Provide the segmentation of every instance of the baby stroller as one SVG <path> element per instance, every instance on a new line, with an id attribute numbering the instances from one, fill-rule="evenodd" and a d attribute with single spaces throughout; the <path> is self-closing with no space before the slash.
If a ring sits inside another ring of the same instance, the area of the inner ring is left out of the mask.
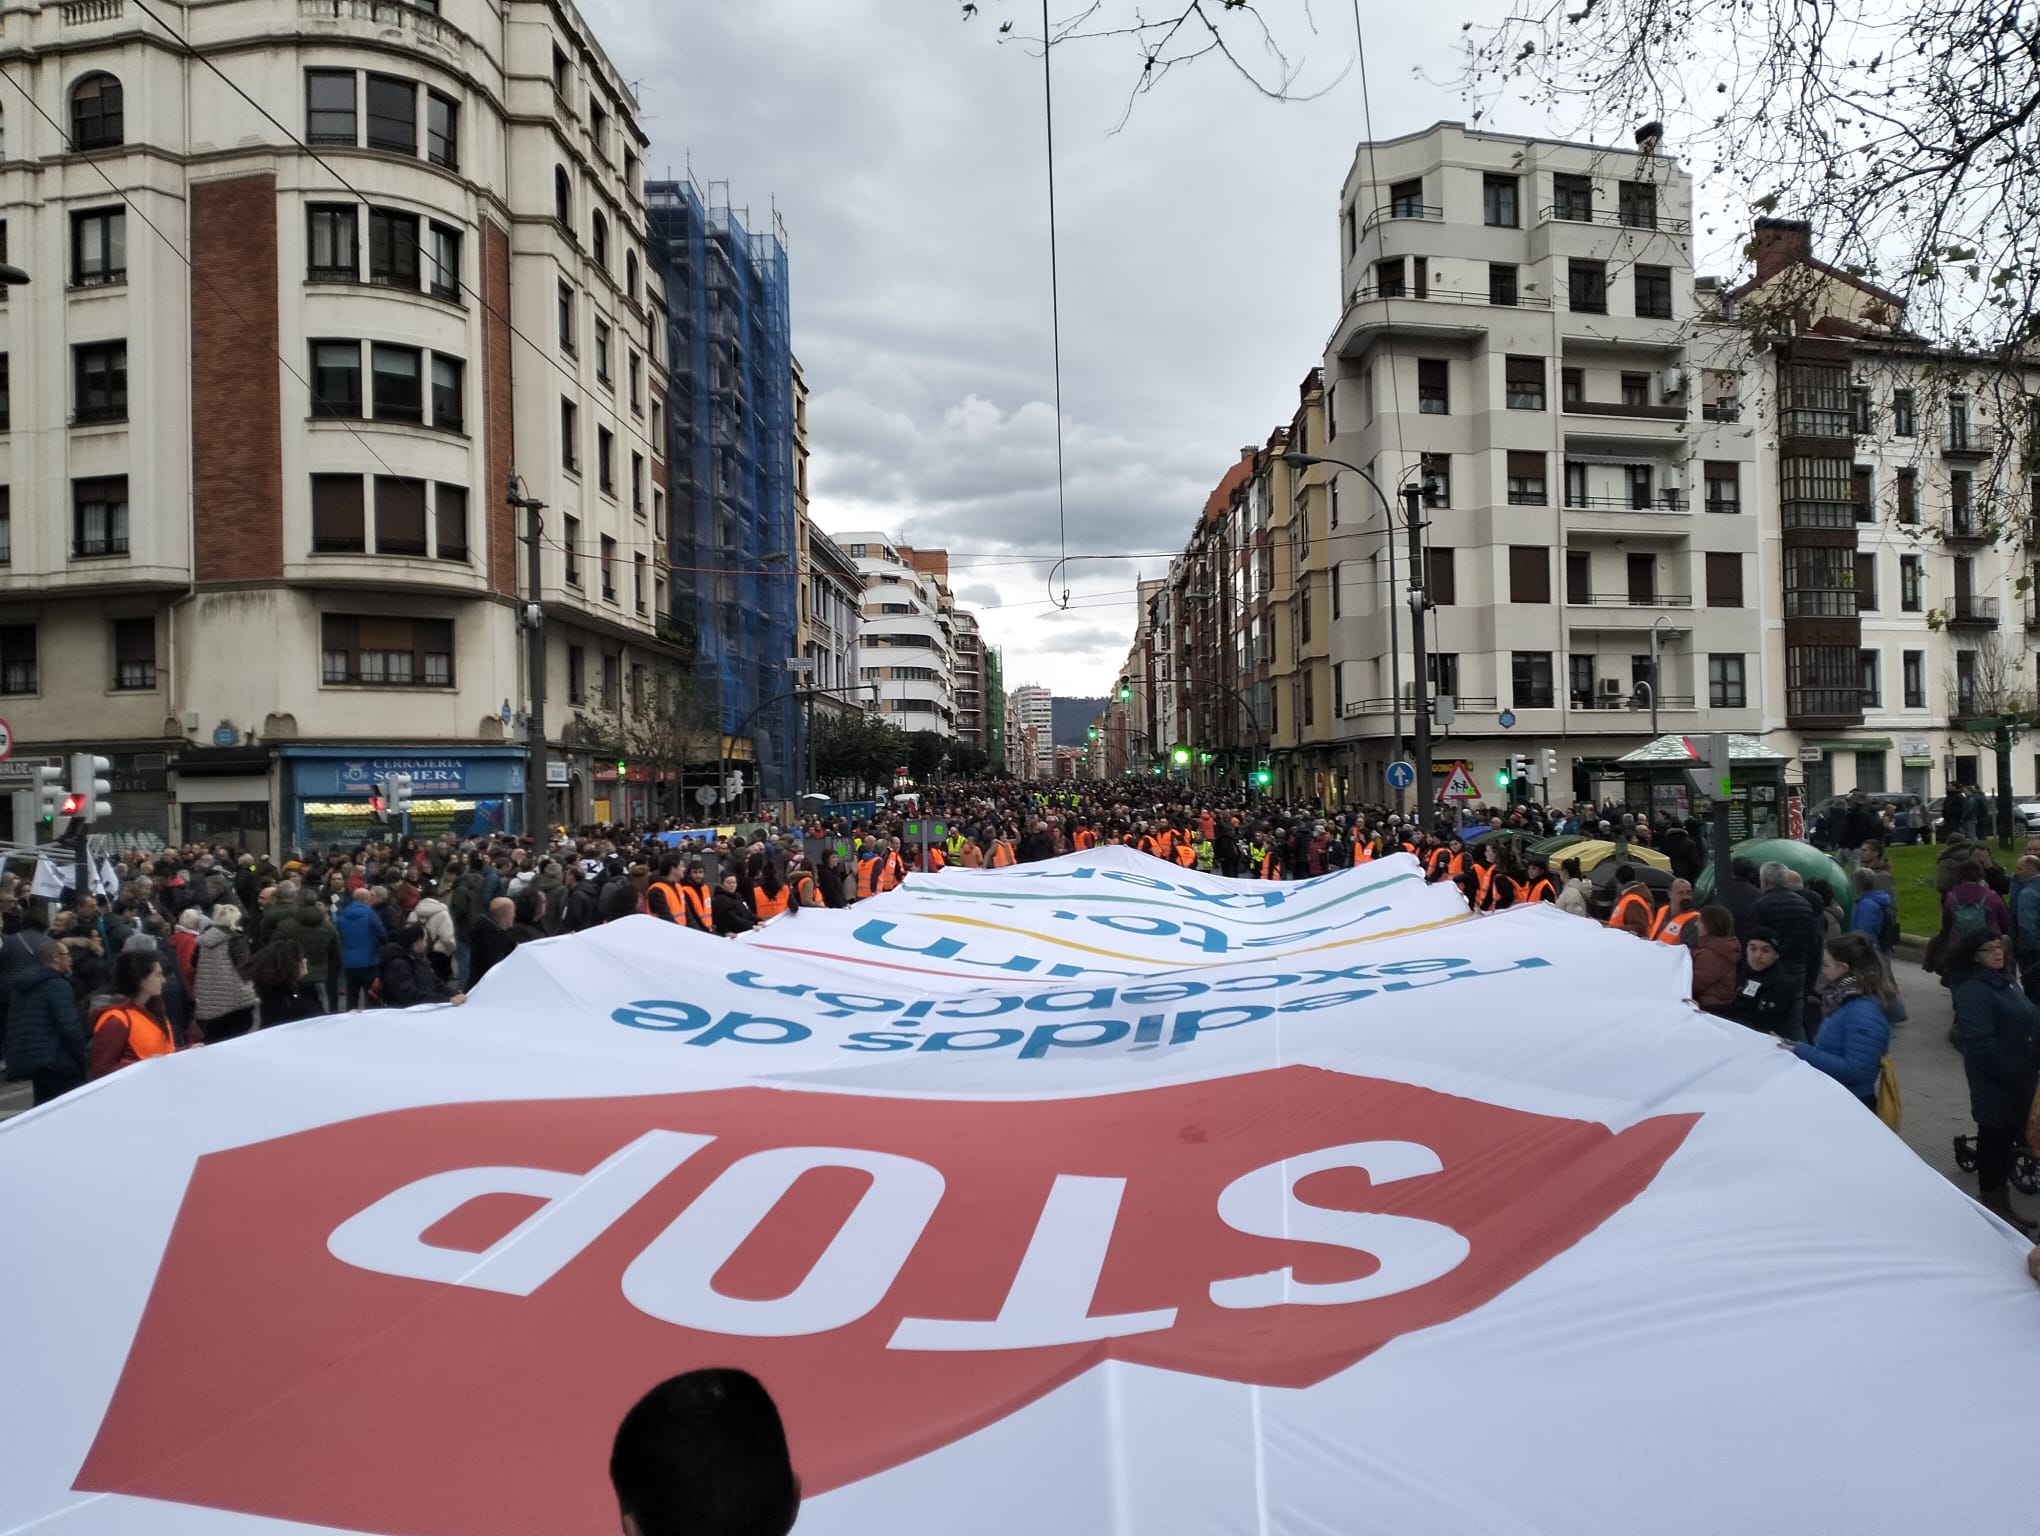
<path id="1" fill-rule="evenodd" d="M 2040 1194 L 2040 1163 L 2028 1147 L 2022 1145 L 2015 1148 L 2011 1161 L 2008 1175 L 2011 1185 L 2019 1192 L 2030 1195 Z M 1974 1137 L 1959 1135 L 1954 1138 L 1954 1152 L 1957 1165 L 1963 1172 L 1974 1172 L 1976 1167 L 1976 1150 Z"/>

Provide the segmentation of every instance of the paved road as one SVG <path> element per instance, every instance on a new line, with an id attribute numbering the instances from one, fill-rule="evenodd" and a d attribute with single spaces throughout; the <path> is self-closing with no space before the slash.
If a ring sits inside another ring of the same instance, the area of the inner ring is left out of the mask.
<path id="1" fill-rule="evenodd" d="M 1953 1016 L 1948 996 L 1936 978 L 1909 962 L 1899 960 L 1895 970 L 1911 1019 L 1895 1031 L 1892 1055 L 1900 1076 L 1903 1111 L 1902 1136 L 1918 1155 L 1969 1193 L 1974 1191 L 1974 1178 L 1957 1170 L 1953 1155 L 1954 1136 L 1973 1133 L 1960 1057 L 1945 1037 Z M 0 1084 L 0 1120 L 29 1108 L 30 1093 L 27 1084 Z"/>

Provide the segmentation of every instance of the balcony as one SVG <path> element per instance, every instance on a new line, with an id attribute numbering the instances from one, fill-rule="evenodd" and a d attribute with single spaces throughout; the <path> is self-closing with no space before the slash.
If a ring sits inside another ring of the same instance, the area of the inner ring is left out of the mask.
<path id="1" fill-rule="evenodd" d="M 1859 612 L 1858 596 L 1853 589 L 1787 589 L 1784 593 L 1784 616 L 1789 619 L 1857 619 Z"/>
<path id="2" fill-rule="evenodd" d="M 1605 679 L 1601 688 L 1592 694 L 1574 693 L 1568 702 L 1574 711 L 1599 712 L 1626 711 L 1649 711 L 1650 705 L 1647 699 L 1640 702 L 1635 687 L 1625 689 L 1616 679 Z M 1694 696 L 1661 695 L 1657 702 L 1659 713 L 1691 711 L 1698 707 Z M 1608 691 L 1607 684 L 1614 684 L 1614 691 Z"/>
<path id="3" fill-rule="evenodd" d="M 1616 594 L 1580 594 L 1568 593 L 1565 599 L 1567 606 L 1584 607 L 1645 609 L 1668 608 L 1692 608 L 1693 600 L 1691 594 L 1675 594 L 1659 593 L 1647 596 L 1627 596 Z"/>
<path id="4" fill-rule="evenodd" d="M 1942 450 L 1946 458 L 1976 460 L 1990 457 L 1995 451 L 1996 443 L 1995 434 L 1987 427 L 1970 425 L 1952 429 L 1943 441 Z"/>
<path id="5" fill-rule="evenodd" d="M 1661 513 L 1680 513 L 1690 510 L 1684 491 L 1662 488 L 1647 498 L 1630 495 L 1600 496 L 1572 496 L 1564 504 L 1567 511 Z"/>
<path id="6" fill-rule="evenodd" d="M 1783 504 L 1781 510 L 1781 528 L 1788 532 L 1813 531 L 1852 531 L 1857 525 L 1854 505 L 1847 502 L 1790 501 Z"/>
<path id="7" fill-rule="evenodd" d="M 1619 227 L 1658 231 L 1681 235 L 1688 233 L 1690 226 L 1687 220 L 1665 217 L 1654 210 L 1594 210 L 1568 206 L 1563 209 L 1554 204 L 1539 208 L 1537 215 L 1537 223 L 1562 223 Z"/>
<path id="8" fill-rule="evenodd" d="M 61 19 L 65 26 L 85 25 L 96 22 L 121 19 L 124 11 L 124 0 L 70 0 L 61 7 Z"/>
<path id="9" fill-rule="evenodd" d="M 1685 404 L 1662 404 L 1656 405 L 1615 401 L 1595 401 L 1575 399 L 1563 401 L 1562 408 L 1563 414 L 1602 417 L 1616 417 L 1634 420 L 1682 422 L 1687 418 L 1688 410 Z"/>
<path id="10" fill-rule="evenodd" d="M 1808 727 L 1822 728 L 1861 724 L 1864 695 L 1859 687 L 1788 687 L 1786 694 L 1787 725 L 1795 728 Z"/>
<path id="11" fill-rule="evenodd" d="M 1373 230 L 1380 224 L 1405 221 L 1416 222 L 1443 222 L 1444 212 L 1441 206 L 1396 203 L 1376 207 L 1363 220 L 1360 227 L 1363 234 Z"/>
<path id="12" fill-rule="evenodd" d="M 1704 420 L 1716 423 L 1736 423 L 1740 421 L 1741 413 L 1739 402 L 1731 400 L 1703 403 L 1701 413 Z"/>
<path id="13" fill-rule="evenodd" d="M 1991 535 L 1983 519 L 1978 516 L 1972 507 L 1952 510 L 1942 530 L 1945 540 L 1950 543 L 1979 544 L 1989 541 Z"/>
<path id="14" fill-rule="evenodd" d="M 1432 284 L 1420 293 L 1407 286 L 1383 292 L 1378 286 L 1360 285 L 1353 290 L 1350 303 L 1357 305 L 1388 300 L 1421 303 L 1444 303 L 1485 307 L 1530 308 L 1549 308 L 1552 302 L 1548 296 L 1520 293 L 1512 303 L 1499 304 L 1485 291 L 1440 288 Z"/>
<path id="15" fill-rule="evenodd" d="M 1999 599 L 1994 597 L 1956 595 L 1951 601 L 1948 611 L 1947 623 L 1951 629 L 1996 629 L 1999 624 Z"/>
<path id="16" fill-rule="evenodd" d="M 1795 406 L 1784 409 L 1780 414 L 1781 437 L 1829 439 L 1853 441 L 1856 435 L 1852 410 L 1847 405 L 1831 406 Z"/>

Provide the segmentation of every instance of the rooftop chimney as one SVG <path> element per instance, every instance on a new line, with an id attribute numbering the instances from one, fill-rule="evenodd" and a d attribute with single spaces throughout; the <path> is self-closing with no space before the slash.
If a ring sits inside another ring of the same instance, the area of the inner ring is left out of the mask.
<path id="1" fill-rule="evenodd" d="M 1811 261 L 1810 223 L 1803 220 L 1759 218 L 1754 225 L 1753 247 L 1756 279 L 1762 281 L 1791 266 Z"/>
<path id="2" fill-rule="evenodd" d="M 1653 121 L 1636 128 L 1634 137 L 1639 153 L 1647 155 L 1656 153 L 1662 141 L 1664 131 L 1662 122 Z"/>

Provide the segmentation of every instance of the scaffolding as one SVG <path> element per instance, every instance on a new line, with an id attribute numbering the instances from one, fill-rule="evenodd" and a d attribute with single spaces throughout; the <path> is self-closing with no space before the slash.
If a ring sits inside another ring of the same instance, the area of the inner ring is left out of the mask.
<path id="1" fill-rule="evenodd" d="M 710 181 L 705 194 L 690 172 L 684 179 L 647 184 L 652 256 L 662 275 L 668 307 L 670 377 L 666 411 L 671 615 L 703 697 L 720 717 L 724 759 L 739 768 L 764 802 L 792 799 L 803 753 L 797 683 L 785 664 L 799 653 L 789 284 L 785 229 L 775 209 L 764 229 L 751 229 L 749 211 L 730 208 L 727 183 Z"/>

